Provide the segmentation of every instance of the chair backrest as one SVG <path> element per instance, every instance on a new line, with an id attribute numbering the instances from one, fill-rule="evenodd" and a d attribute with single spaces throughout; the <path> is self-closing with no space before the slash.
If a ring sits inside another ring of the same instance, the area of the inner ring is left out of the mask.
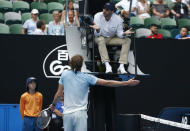
<path id="1" fill-rule="evenodd" d="M 173 29 L 177 27 L 175 19 L 167 18 L 161 18 L 161 27 L 164 29 Z"/>
<path id="2" fill-rule="evenodd" d="M 57 2 L 52 2 L 48 3 L 48 12 L 51 13 L 55 10 L 59 11 L 60 13 L 63 9 L 63 5 Z"/>
<path id="3" fill-rule="evenodd" d="M 67 0 L 59 0 L 57 1 L 63 5 L 65 5 L 66 1 Z"/>
<path id="4" fill-rule="evenodd" d="M 14 25 L 10 25 L 9 30 L 10 30 L 10 34 L 21 34 L 22 32 L 22 25 L 20 24 L 12 24 Z"/>
<path id="5" fill-rule="evenodd" d="M 5 24 L 1 24 L 0 22 L 0 34 L 9 34 L 10 33 L 9 30 L 9 26 Z"/>
<path id="6" fill-rule="evenodd" d="M 151 24 L 156 24 L 160 29 L 161 25 L 161 23 L 158 19 L 151 17 L 153 18 L 146 18 L 144 21 L 145 26 L 146 28 L 150 28 Z"/>
<path id="7" fill-rule="evenodd" d="M 47 4 L 43 2 L 32 2 L 31 5 L 31 9 L 39 9 L 37 10 L 41 13 L 40 14 L 44 13 L 48 13 Z"/>
<path id="8" fill-rule="evenodd" d="M 152 4 L 154 4 L 152 3 L 156 0 L 149 0 L 151 5 Z"/>
<path id="9" fill-rule="evenodd" d="M 172 8 L 174 4 L 175 3 L 171 0 L 165 0 L 163 1 L 167 2 L 168 7 L 171 9 L 172 9 Z"/>
<path id="10" fill-rule="evenodd" d="M 31 18 L 31 13 L 23 13 L 22 16 L 22 23 L 23 25 L 25 21 Z"/>
<path id="11" fill-rule="evenodd" d="M 140 28 L 136 30 L 136 38 L 141 38 L 146 37 L 151 35 L 151 31 L 148 29 L 144 28 Z"/>
<path id="12" fill-rule="evenodd" d="M 162 34 L 164 38 L 172 38 L 171 34 L 168 30 L 162 29 L 158 29 L 158 33 Z"/>
<path id="13" fill-rule="evenodd" d="M 134 29 L 143 28 L 144 26 L 144 21 L 138 17 L 131 17 L 130 20 L 130 27 L 131 25 Z"/>
<path id="14" fill-rule="evenodd" d="M 12 11 L 12 3 L 8 1 L 0 1 L 0 12 L 4 12 L 3 13 L 7 12 Z"/>
<path id="15" fill-rule="evenodd" d="M 178 33 L 179 35 L 180 31 L 179 29 L 173 29 L 171 30 L 170 31 L 173 39 L 174 38 L 175 38 Z"/>
<path id="16" fill-rule="evenodd" d="M 109 1 L 115 3 L 113 4 L 120 2 L 122 0 L 109 0 Z"/>
<path id="17" fill-rule="evenodd" d="M 17 12 L 20 11 L 23 13 L 25 12 L 29 12 L 30 11 L 30 7 L 28 3 L 24 1 L 14 1 L 13 4 L 13 11 Z"/>
<path id="18" fill-rule="evenodd" d="M 5 22 L 5 23 L 9 25 L 14 24 L 21 24 L 21 15 L 19 13 L 13 12 L 8 12 L 4 14 Z"/>
<path id="19" fill-rule="evenodd" d="M 187 27 L 189 31 L 190 29 L 190 20 L 188 19 L 179 19 L 178 22 L 178 28 L 180 29 L 185 26 L 186 27 Z"/>
<path id="20" fill-rule="evenodd" d="M 0 23 L 4 23 L 4 18 L 3 13 L 0 13 Z"/>
<path id="21" fill-rule="evenodd" d="M 39 18 L 41 19 L 39 20 L 43 20 L 46 24 L 50 24 L 48 23 L 53 20 L 53 15 L 48 13 L 43 13 L 45 14 L 41 14 Z"/>

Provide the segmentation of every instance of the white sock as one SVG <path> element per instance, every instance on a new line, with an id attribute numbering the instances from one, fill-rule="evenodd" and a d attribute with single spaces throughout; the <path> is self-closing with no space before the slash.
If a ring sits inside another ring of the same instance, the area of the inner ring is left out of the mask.
<path id="1" fill-rule="evenodd" d="M 109 63 L 110 62 L 105 62 L 105 64 L 106 68 L 110 68 L 111 67 Z"/>
<path id="2" fill-rule="evenodd" d="M 120 64 L 119 68 L 124 68 L 124 64 Z"/>

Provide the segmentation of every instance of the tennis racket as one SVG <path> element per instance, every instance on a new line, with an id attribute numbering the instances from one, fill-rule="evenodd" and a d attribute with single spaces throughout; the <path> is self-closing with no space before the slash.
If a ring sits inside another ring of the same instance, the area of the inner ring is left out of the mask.
<path id="1" fill-rule="evenodd" d="M 53 112 L 50 108 L 50 107 L 47 108 L 41 111 L 38 117 L 37 118 L 36 123 L 37 127 L 41 129 L 45 129 L 49 124 L 52 118 L 52 114 Z M 55 107 L 57 102 L 58 102 L 59 98 L 58 96 L 53 102 L 52 105 L 53 109 Z"/>

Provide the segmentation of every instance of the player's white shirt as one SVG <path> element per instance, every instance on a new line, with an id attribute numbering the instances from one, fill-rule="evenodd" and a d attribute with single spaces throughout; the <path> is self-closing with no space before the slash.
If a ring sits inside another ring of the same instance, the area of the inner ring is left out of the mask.
<path id="1" fill-rule="evenodd" d="M 95 32 L 95 36 L 97 36 L 97 37 L 101 35 L 101 36 L 108 37 L 113 37 L 117 35 L 118 37 L 123 38 L 123 21 L 120 16 L 119 16 L 114 13 L 112 15 L 109 21 L 106 20 L 103 14 L 103 12 L 98 12 L 94 17 L 94 23 L 100 27 L 100 31 L 99 33 L 95 30 L 94 34 Z"/>
<path id="2" fill-rule="evenodd" d="M 117 6 L 121 6 L 125 11 L 129 11 L 130 4 L 130 0 L 122 0 L 115 5 Z M 132 0 L 132 8 L 137 8 L 137 0 Z M 132 13 L 136 14 L 136 11 L 132 12 Z"/>
<path id="3" fill-rule="evenodd" d="M 44 33 L 41 29 L 37 29 L 31 34 L 34 35 L 47 35 L 45 31 Z"/>
<path id="4" fill-rule="evenodd" d="M 31 34 L 35 31 L 37 27 L 36 26 L 37 21 L 34 21 L 33 19 L 29 19 L 26 21 L 25 22 L 23 26 L 23 28 L 27 30 L 27 34 Z"/>

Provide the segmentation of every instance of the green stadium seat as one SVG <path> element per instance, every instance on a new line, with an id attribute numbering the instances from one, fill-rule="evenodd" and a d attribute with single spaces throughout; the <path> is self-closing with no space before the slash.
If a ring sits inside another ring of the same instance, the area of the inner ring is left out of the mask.
<path id="1" fill-rule="evenodd" d="M 22 13 L 29 12 L 30 11 L 30 7 L 28 3 L 23 1 L 14 1 L 13 4 L 13 10 L 14 12 L 18 12 L 21 11 Z"/>
<path id="2" fill-rule="evenodd" d="M 1 24 L 0 22 L 0 34 L 9 34 L 10 33 L 9 30 L 9 26 L 5 24 Z"/>
<path id="3" fill-rule="evenodd" d="M 13 12 L 8 12 L 4 14 L 5 23 L 8 25 L 15 24 L 21 24 L 22 23 L 21 20 L 21 15 L 19 13 Z"/>
<path id="4" fill-rule="evenodd" d="M 170 29 L 175 29 L 177 27 L 175 19 L 167 18 L 161 18 L 161 28 L 163 29 L 172 30 Z"/>
<path id="5" fill-rule="evenodd" d="M 31 13 L 23 13 L 22 16 L 22 23 L 23 25 L 25 21 L 31 18 Z"/>
<path id="6" fill-rule="evenodd" d="M 43 2 L 32 2 L 31 5 L 31 10 L 34 9 L 38 9 L 38 10 L 40 14 L 44 13 L 48 13 L 48 11 L 47 4 Z"/>
<path id="7" fill-rule="evenodd" d="M 39 18 L 41 19 L 39 20 L 43 20 L 46 24 L 50 24 L 48 23 L 53 20 L 53 15 L 48 13 L 43 13 L 45 14 L 41 14 Z"/>
<path id="8" fill-rule="evenodd" d="M 152 4 L 154 4 L 152 3 L 156 0 L 149 0 L 151 5 Z"/>
<path id="9" fill-rule="evenodd" d="M 48 12 L 51 13 L 56 10 L 60 12 L 63 10 L 63 5 L 61 3 L 55 2 L 52 2 L 48 3 Z"/>
<path id="10" fill-rule="evenodd" d="M 130 25 L 133 29 L 144 28 L 144 21 L 138 17 L 131 17 L 130 20 Z"/>
<path id="11" fill-rule="evenodd" d="M 4 13 L 7 12 L 12 11 L 12 3 L 8 1 L 0 1 L 0 12 Z"/>
<path id="12" fill-rule="evenodd" d="M 123 11 L 123 7 L 119 6 L 116 8 L 121 11 L 122 9 Z"/>
<path id="13" fill-rule="evenodd" d="M 175 38 L 176 35 L 180 33 L 180 30 L 178 29 L 173 29 L 171 30 L 170 31 L 173 39 L 174 38 Z"/>
<path id="14" fill-rule="evenodd" d="M 190 29 L 190 20 L 188 19 L 179 19 L 178 22 L 178 28 L 180 29 L 185 26 L 186 27 L 187 27 L 189 31 Z"/>
<path id="15" fill-rule="evenodd" d="M 146 37 L 151 35 L 151 33 L 150 29 L 144 28 L 140 28 L 136 30 L 136 38 L 146 38 Z"/>
<path id="16" fill-rule="evenodd" d="M 67 4 L 66 3 L 66 0 L 59 0 L 57 1 L 63 5 Z"/>
<path id="17" fill-rule="evenodd" d="M 13 24 L 12 26 L 11 24 L 9 28 L 10 34 L 22 34 L 22 25 L 20 24 Z"/>
<path id="18" fill-rule="evenodd" d="M 171 8 L 172 10 L 172 8 L 174 4 L 175 3 L 170 0 L 165 0 L 163 1 L 167 2 L 167 4 L 170 10 Z"/>
<path id="19" fill-rule="evenodd" d="M 151 17 L 153 18 L 146 18 L 144 21 L 145 26 L 146 28 L 150 28 L 151 23 L 152 24 L 156 24 L 158 27 L 159 29 L 161 27 L 161 23 L 158 19 Z"/>
<path id="20" fill-rule="evenodd" d="M 4 18 L 3 13 L 0 13 L 0 23 L 4 23 Z"/>
<path id="21" fill-rule="evenodd" d="M 122 0 L 110 0 L 110 2 L 113 2 L 115 4 L 121 1 Z"/>
<path id="22" fill-rule="evenodd" d="M 170 32 L 170 31 L 163 29 L 158 29 L 158 33 L 162 34 L 164 38 L 172 38 L 172 36 Z"/>

